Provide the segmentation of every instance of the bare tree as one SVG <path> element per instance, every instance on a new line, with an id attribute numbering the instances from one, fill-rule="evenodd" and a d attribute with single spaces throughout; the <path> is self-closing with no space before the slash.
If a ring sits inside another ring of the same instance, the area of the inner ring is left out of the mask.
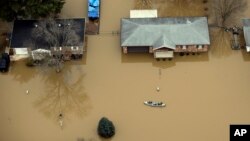
<path id="1" fill-rule="evenodd" d="M 52 52 L 52 56 L 48 56 L 48 55 L 44 56 L 44 62 L 45 66 L 55 66 L 58 73 L 62 69 L 63 63 L 63 48 L 76 45 L 80 45 L 81 44 L 80 39 L 77 33 L 80 29 L 80 25 L 75 22 L 72 20 L 64 20 L 46 19 L 48 20 L 43 20 L 34 25 L 35 27 L 32 32 L 33 38 L 33 42 L 37 45 L 33 45 L 33 49 L 36 49 L 41 48 L 50 50 L 52 48 L 56 49 Z"/>
<path id="2" fill-rule="evenodd" d="M 229 32 L 232 36 L 232 38 L 230 42 L 231 44 L 231 48 L 234 49 L 240 49 L 240 33 L 242 33 L 242 28 L 237 26 L 244 11 L 246 10 L 247 6 L 247 1 L 245 0 L 212 0 L 210 1 L 209 1 L 211 6 L 210 11 L 211 9 L 210 17 L 213 19 L 211 27 L 219 27 L 222 32 Z M 224 35 L 225 37 L 225 34 L 221 34 Z"/>
<path id="3" fill-rule="evenodd" d="M 78 71 L 73 71 L 71 65 L 70 67 L 68 63 L 64 69 L 62 73 L 56 73 L 52 71 L 49 72 L 45 74 L 41 74 L 43 75 L 43 80 L 46 85 L 44 89 L 43 95 L 39 96 L 39 99 L 38 99 L 34 102 L 34 106 L 39 109 L 39 111 L 43 113 L 46 116 L 59 123 L 60 127 L 63 128 L 66 122 L 70 117 L 70 115 L 76 115 L 80 118 L 84 118 L 85 114 L 86 116 L 91 108 L 90 102 L 89 104 L 89 99 L 85 91 L 84 85 L 83 81 L 84 81 L 85 74 L 82 73 L 82 68 L 78 66 Z M 72 77 L 72 75 L 77 73 L 77 77 Z"/>
<path id="4" fill-rule="evenodd" d="M 246 9 L 247 7 L 247 1 L 245 0 L 211 0 L 211 5 L 212 15 L 214 16 L 215 22 L 216 25 L 222 27 L 231 26 L 237 23 L 235 23 L 235 22 Z"/>
<path id="5" fill-rule="evenodd" d="M 77 43 L 80 43 L 79 36 L 77 36 L 76 32 L 80 30 L 79 24 L 76 23 L 72 20 L 61 20 L 47 19 L 49 20 L 45 20 L 41 21 L 35 25 L 36 27 L 35 29 L 34 27 L 33 33 L 32 33 L 36 39 L 38 39 L 42 40 L 50 46 L 48 47 L 62 47 L 69 46 L 73 45 Z"/>
<path id="6" fill-rule="evenodd" d="M 204 7 L 204 2 L 203 4 L 201 0 L 152 0 L 153 6 L 155 8 L 158 10 L 158 14 L 160 17 L 173 16 L 202 16 L 205 14 Z"/>

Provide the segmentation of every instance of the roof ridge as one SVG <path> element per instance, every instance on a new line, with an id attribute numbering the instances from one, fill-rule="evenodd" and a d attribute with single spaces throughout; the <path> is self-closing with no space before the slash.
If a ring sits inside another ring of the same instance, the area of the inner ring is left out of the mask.
<path id="1" fill-rule="evenodd" d="M 158 49 L 157 48 L 165 47 L 173 49 L 175 49 L 176 43 L 164 34 L 158 38 L 154 43 L 154 48 Z M 157 43 L 162 43 L 160 45 Z"/>
<path id="2" fill-rule="evenodd" d="M 127 40 L 124 40 L 122 44 L 123 44 L 130 40 L 130 38 L 135 37 L 132 35 L 136 34 L 136 33 L 139 29 L 140 26 L 137 26 L 131 34 L 131 31 L 128 38 L 125 39 Z"/>
<path id="3" fill-rule="evenodd" d="M 197 21 L 194 22 L 190 25 L 190 28 L 192 28 L 192 29 L 196 34 L 199 35 L 198 37 L 201 37 L 201 39 L 203 39 L 204 41 L 208 41 L 210 43 L 210 41 L 205 38 L 204 36 L 204 34 L 202 34 L 201 33 L 197 31 L 197 29 L 196 28 L 194 28 L 194 26 L 191 25 L 196 25 L 197 23 L 204 22 L 202 20 L 199 19 Z M 197 27 L 199 27 L 198 25 Z M 195 26 L 196 27 L 196 26 Z"/>

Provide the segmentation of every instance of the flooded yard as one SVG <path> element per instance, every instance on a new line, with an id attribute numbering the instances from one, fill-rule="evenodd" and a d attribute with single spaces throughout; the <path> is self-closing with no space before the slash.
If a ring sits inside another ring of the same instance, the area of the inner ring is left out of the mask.
<path id="1" fill-rule="evenodd" d="M 250 74 L 250 55 L 244 50 L 230 50 L 230 34 L 219 31 L 212 31 L 211 35 L 212 45 L 208 53 L 197 55 L 182 56 L 176 55 L 172 61 L 156 61 L 151 54 L 122 54 L 120 46 L 120 36 L 109 34 L 120 29 L 120 18 L 129 16 L 129 12 L 134 6 L 134 0 L 107 0 L 102 2 L 101 8 L 100 35 L 88 36 L 88 43 L 86 56 L 80 61 L 66 62 L 63 71 L 58 74 L 53 70 L 45 72 L 35 68 L 28 68 L 23 61 L 12 63 L 10 72 L 0 75 L 0 141 L 103 141 L 97 134 L 97 125 L 100 118 L 105 116 L 112 120 L 116 128 L 116 135 L 110 140 L 115 141 L 150 141 L 154 140 L 165 141 L 229 141 L 229 124 L 250 124 L 250 96 L 249 92 Z M 62 16 L 69 17 L 85 17 L 87 13 L 86 0 L 68 0 L 62 12 Z M 163 101 L 168 105 L 164 108 L 151 108 L 142 103 L 146 100 Z M 165 1 L 159 1 L 153 5 L 159 8 L 170 7 L 175 10 L 174 2 L 166 6 L 158 4 Z M 160 15 L 169 16 L 183 15 L 170 10 L 174 14 L 166 13 L 160 10 Z M 59 125 L 58 117 L 59 113 L 63 113 L 63 127 Z M 203 13 L 198 12 L 193 14 L 198 15 Z M 160 91 L 155 90 L 159 87 Z"/>

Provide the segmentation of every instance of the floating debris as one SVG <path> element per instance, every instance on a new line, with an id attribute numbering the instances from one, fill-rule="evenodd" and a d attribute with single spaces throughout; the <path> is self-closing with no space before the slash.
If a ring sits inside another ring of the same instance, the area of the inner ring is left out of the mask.
<path id="1" fill-rule="evenodd" d="M 63 120 L 61 120 L 63 119 L 59 120 L 59 123 L 62 128 L 63 126 Z"/>
<path id="2" fill-rule="evenodd" d="M 157 92 L 161 91 L 160 90 L 160 87 L 159 86 L 156 88 Z"/>
<path id="3" fill-rule="evenodd" d="M 29 90 L 26 90 L 26 94 L 29 94 Z"/>
<path id="4" fill-rule="evenodd" d="M 160 77 L 162 73 L 160 67 L 159 70 L 159 72 L 158 73 Z"/>

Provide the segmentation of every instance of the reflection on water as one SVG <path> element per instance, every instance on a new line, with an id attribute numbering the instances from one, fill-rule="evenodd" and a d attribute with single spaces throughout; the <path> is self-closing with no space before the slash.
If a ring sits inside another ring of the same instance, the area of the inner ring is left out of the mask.
<path id="1" fill-rule="evenodd" d="M 25 61 L 23 60 L 18 62 L 13 62 L 11 63 L 9 72 L 7 74 L 12 76 L 14 81 L 17 81 L 21 83 L 22 85 L 22 83 L 26 83 L 36 76 L 37 75 L 37 71 L 36 68 L 34 68 L 24 69 L 23 67 L 19 67 L 20 66 L 25 66 Z M 18 64 L 18 67 L 16 67 L 17 66 Z"/>
<path id="2" fill-rule="evenodd" d="M 123 64 L 124 63 L 151 63 L 153 67 L 161 68 L 164 69 L 169 68 L 175 66 L 175 60 L 170 61 L 168 60 L 162 60 L 156 61 L 158 60 L 154 59 L 153 54 L 141 53 L 142 54 L 138 53 L 123 54 L 122 52 L 122 60 L 121 58 Z"/>
<path id="3" fill-rule="evenodd" d="M 249 63 L 250 59 L 250 54 L 248 52 L 247 53 L 245 49 L 242 49 L 241 52 L 242 52 L 242 56 L 244 60 L 244 61 L 248 61 Z"/>
<path id="4" fill-rule="evenodd" d="M 207 53 L 203 53 L 192 55 L 192 54 L 181 56 L 177 53 L 176 53 L 174 58 L 172 59 L 174 60 L 158 60 L 154 59 L 153 55 L 148 53 L 135 53 L 125 54 L 121 53 L 121 59 L 122 63 L 151 63 L 153 67 L 164 69 L 170 68 L 176 66 L 177 63 L 180 62 L 202 62 L 210 60 Z"/>
<path id="5" fill-rule="evenodd" d="M 85 91 L 83 86 L 84 82 L 83 82 L 85 74 L 82 73 L 81 68 L 76 72 L 72 72 L 71 67 L 70 65 L 66 63 L 64 68 L 62 72 L 60 73 L 56 73 L 53 69 L 50 71 L 46 72 L 46 74 L 42 74 L 42 83 L 46 84 L 41 95 L 41 97 L 34 102 L 34 106 L 38 108 L 45 116 L 51 118 L 55 120 L 58 120 L 58 116 L 61 118 L 65 119 L 69 118 L 71 114 L 75 114 L 79 117 L 84 117 L 88 112 L 90 110 L 89 99 Z M 78 73 L 77 77 L 73 77 Z"/>
<path id="6" fill-rule="evenodd" d="M 210 30 L 211 40 L 211 50 L 210 50 L 212 55 L 216 57 L 222 57 L 229 56 L 232 52 L 231 45 L 230 40 L 231 42 L 231 33 L 228 33 L 223 30 L 225 29 L 212 29 Z"/>

